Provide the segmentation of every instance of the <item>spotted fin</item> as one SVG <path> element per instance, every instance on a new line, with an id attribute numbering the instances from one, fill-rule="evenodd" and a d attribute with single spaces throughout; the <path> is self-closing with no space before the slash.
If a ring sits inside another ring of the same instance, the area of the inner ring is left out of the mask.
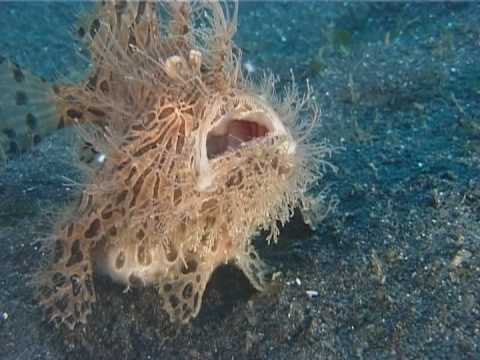
<path id="1" fill-rule="evenodd" d="M 76 27 L 76 34 L 81 42 L 83 42 L 89 49 L 94 51 L 94 41 L 101 27 L 101 23 L 107 25 L 118 44 L 122 49 L 127 49 L 130 44 L 144 46 L 158 36 L 158 22 L 156 9 L 157 5 L 155 1 L 129 1 L 109 0 L 111 1 L 100 2 L 90 11 L 81 16 Z M 102 34 L 103 38 L 102 41 L 107 41 L 106 34 Z"/>
<path id="2" fill-rule="evenodd" d="M 0 58 L 0 157 L 8 158 L 13 155 L 27 151 L 34 145 L 40 142 L 42 138 L 51 133 L 61 125 L 56 109 L 56 97 L 51 83 L 26 71 L 15 64 Z"/>

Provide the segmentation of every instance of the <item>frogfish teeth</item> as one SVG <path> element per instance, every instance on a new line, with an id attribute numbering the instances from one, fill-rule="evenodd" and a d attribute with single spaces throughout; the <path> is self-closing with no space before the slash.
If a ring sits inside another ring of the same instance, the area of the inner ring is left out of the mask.
<path id="1" fill-rule="evenodd" d="M 90 163 L 79 200 L 69 208 L 46 243 L 51 251 L 50 263 L 40 270 L 35 279 L 40 301 L 46 309 L 47 317 L 73 329 L 77 324 L 86 322 L 96 298 L 94 275 L 103 274 L 126 286 L 156 286 L 160 303 L 172 322 L 187 323 L 199 313 L 205 288 L 213 271 L 222 264 L 234 264 L 242 270 L 255 288 L 261 291 L 265 286 L 266 267 L 255 251 L 251 240 L 259 230 L 270 230 L 269 241 L 276 241 L 279 224 L 284 224 L 306 200 L 304 194 L 322 173 L 329 150 L 325 145 L 309 141 L 310 128 L 318 114 L 309 86 L 306 95 L 300 95 L 294 85 L 286 91 L 283 99 L 274 92 L 275 77 L 267 76 L 257 84 L 242 76 L 240 54 L 231 40 L 236 30 L 237 5 L 213 3 L 104 1 L 84 17 L 77 31 L 89 53 L 92 66 L 82 82 L 63 84 L 45 84 L 39 81 L 37 88 L 45 89 L 49 121 L 40 119 L 33 130 L 42 129 L 42 136 L 57 127 L 75 123 L 85 141 L 100 155 L 102 161 Z"/>

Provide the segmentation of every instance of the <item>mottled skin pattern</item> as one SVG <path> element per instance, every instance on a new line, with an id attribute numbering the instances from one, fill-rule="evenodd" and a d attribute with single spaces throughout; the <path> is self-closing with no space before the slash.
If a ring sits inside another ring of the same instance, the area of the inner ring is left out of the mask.
<path id="1" fill-rule="evenodd" d="M 92 14 L 85 16 L 77 32 L 89 49 L 92 65 L 90 73 L 82 83 L 63 85 L 44 85 L 57 117 L 45 126 L 52 128 L 75 122 L 85 141 L 95 149 L 98 158 L 85 171 L 86 182 L 79 201 L 66 210 L 53 235 L 46 243 L 52 250 L 50 263 L 40 271 L 34 282 L 49 318 L 74 328 L 77 323 L 85 323 L 95 301 L 94 272 L 103 273 L 128 286 L 158 286 L 160 304 L 174 322 L 186 323 L 198 314 L 206 285 L 213 271 L 222 264 L 231 263 L 239 267 L 258 290 L 264 289 L 266 269 L 251 244 L 253 235 L 260 229 L 270 229 L 269 240 L 276 240 L 278 232 L 277 224 L 287 222 L 296 207 L 314 204 L 304 199 L 304 193 L 321 174 L 330 149 L 322 144 L 308 143 L 309 131 L 318 114 L 315 104 L 310 101 L 310 92 L 300 97 L 293 85 L 282 100 L 273 92 L 274 78 L 267 76 L 261 84 L 254 85 L 242 76 L 239 55 L 231 41 L 236 28 L 236 10 L 213 2 L 193 4 L 181 3 L 160 4 L 109 1 L 98 5 Z"/>

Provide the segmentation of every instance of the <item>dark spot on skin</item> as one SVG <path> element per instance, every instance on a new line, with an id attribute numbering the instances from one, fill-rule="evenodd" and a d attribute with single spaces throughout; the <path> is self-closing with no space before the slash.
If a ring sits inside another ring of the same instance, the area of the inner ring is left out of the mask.
<path id="1" fill-rule="evenodd" d="M 87 86 L 86 84 L 87 89 L 94 90 L 96 89 L 96 87 L 98 79 L 98 75 L 96 74 L 92 76 L 88 79 Z"/>
<path id="2" fill-rule="evenodd" d="M 67 327 L 72 328 L 74 327 L 77 321 L 73 312 L 72 314 L 66 317 L 63 321 L 66 326 L 67 324 Z"/>
<path id="3" fill-rule="evenodd" d="M 136 173 L 137 173 L 137 169 L 135 166 L 131 168 L 128 176 L 126 180 L 125 181 L 126 184 L 128 184 Z"/>
<path id="4" fill-rule="evenodd" d="M 135 23 L 138 24 L 140 23 L 141 19 L 142 16 L 144 15 L 146 6 L 146 2 L 139 2 L 137 10 L 137 14 L 135 19 Z"/>
<path id="5" fill-rule="evenodd" d="M 100 84 L 100 90 L 104 93 L 108 93 L 109 91 L 109 85 L 107 81 L 105 80 L 103 80 Z"/>
<path id="6" fill-rule="evenodd" d="M 182 318 L 185 322 L 189 317 L 190 319 L 191 315 L 192 311 L 190 309 L 186 309 L 185 311 L 184 309 L 184 314 L 183 314 Z"/>
<path id="7" fill-rule="evenodd" d="M 84 234 L 86 238 L 92 238 L 96 237 L 99 233 L 101 225 L 101 223 L 99 219 L 97 217 L 90 225 L 88 229 L 86 230 Z"/>
<path id="8" fill-rule="evenodd" d="M 173 199 L 174 203 L 177 204 L 181 201 L 182 195 L 182 191 L 180 189 L 176 189 L 174 190 Z"/>
<path id="9" fill-rule="evenodd" d="M 158 116 L 159 121 L 160 120 L 164 119 L 168 117 L 174 113 L 174 108 L 170 107 L 166 107 L 168 108 L 163 109 Z"/>
<path id="10" fill-rule="evenodd" d="M 75 119 L 81 119 L 83 116 L 84 115 L 80 112 L 74 109 L 69 109 L 68 111 L 67 109 L 67 114 L 70 118 Z"/>
<path id="11" fill-rule="evenodd" d="M 90 163 L 94 160 L 95 156 L 95 155 L 99 153 L 94 149 L 92 144 L 88 142 L 86 142 L 82 144 L 80 152 L 81 154 L 81 161 L 84 162 Z"/>
<path id="12" fill-rule="evenodd" d="M 195 292 L 194 299 L 194 309 L 196 309 L 198 304 L 199 296 L 198 291 L 196 294 Z"/>
<path id="13" fill-rule="evenodd" d="M 156 142 L 152 142 L 142 147 L 137 151 L 134 154 L 135 157 L 139 156 L 138 157 L 143 155 L 149 151 L 153 150 L 153 149 L 157 148 L 157 144 Z"/>
<path id="14" fill-rule="evenodd" d="M 172 308 L 176 308 L 179 305 L 180 301 L 176 295 L 172 295 L 169 297 L 169 301 L 172 307 Z"/>
<path id="15" fill-rule="evenodd" d="M 100 23 L 99 19 L 94 19 L 91 24 L 90 27 L 90 31 L 89 29 L 90 35 L 93 39 L 94 38 L 100 27 Z"/>
<path id="16" fill-rule="evenodd" d="M 133 187 L 133 195 L 134 195 L 129 205 L 129 208 L 133 208 L 136 204 L 136 200 L 143 186 L 145 179 L 149 175 L 152 170 L 149 168 L 138 178 Z"/>
<path id="17" fill-rule="evenodd" d="M 129 36 L 128 45 L 132 45 L 135 46 L 137 45 L 137 41 L 133 33 L 131 32 L 130 31 Z"/>
<path id="18" fill-rule="evenodd" d="M 76 239 L 73 243 L 72 247 L 71 248 L 71 255 L 67 263 L 66 262 L 66 267 L 69 267 L 82 261 L 83 259 L 83 254 L 80 248 L 80 240 Z"/>
<path id="19" fill-rule="evenodd" d="M 111 209 L 111 205 L 110 208 L 106 209 L 103 210 L 101 214 L 101 215 L 104 220 L 109 219 L 113 216 L 113 211 Z"/>
<path id="20" fill-rule="evenodd" d="M 50 306 L 46 309 L 45 314 L 46 319 L 53 319 L 54 317 L 54 310 L 53 306 Z M 52 295 L 48 296 L 45 297 L 48 298 Z"/>
<path id="21" fill-rule="evenodd" d="M 144 286 L 144 283 L 142 279 L 133 273 L 129 276 L 129 282 L 132 287 L 140 287 Z"/>
<path id="22" fill-rule="evenodd" d="M 81 312 L 82 314 L 86 313 L 90 313 L 90 307 L 88 302 L 82 302 L 81 305 Z"/>
<path id="23" fill-rule="evenodd" d="M 58 123 L 57 128 L 57 129 L 61 129 L 65 127 L 65 122 L 63 117 L 61 117 Z"/>
<path id="24" fill-rule="evenodd" d="M 190 283 L 188 283 L 184 288 L 182 292 L 182 297 L 183 295 L 184 299 L 188 299 L 192 297 L 193 293 L 193 285 Z"/>
<path id="25" fill-rule="evenodd" d="M 84 282 L 85 284 L 85 286 L 90 296 L 93 296 L 94 294 L 94 292 L 93 283 L 90 275 L 87 275 Z"/>
<path id="26" fill-rule="evenodd" d="M 153 189 L 153 198 L 156 199 L 158 198 L 158 195 L 160 183 L 160 180 L 157 174 L 156 177 L 155 183 Z"/>
<path id="27" fill-rule="evenodd" d="M 83 27 L 79 27 L 79 29 L 77 31 L 78 36 L 81 38 L 83 38 L 85 35 L 85 29 Z"/>
<path id="28" fill-rule="evenodd" d="M 60 89 L 58 85 L 53 85 L 52 88 L 53 92 L 57 95 L 59 95 L 60 91 Z"/>
<path id="29" fill-rule="evenodd" d="M 124 2 L 120 2 L 115 5 L 116 14 L 118 19 L 120 19 L 121 16 L 124 12 L 127 6 L 127 2 L 126 1 Z"/>
<path id="30" fill-rule="evenodd" d="M 120 269 L 124 266 L 125 262 L 125 256 L 123 251 L 119 253 L 116 259 L 115 264 L 116 269 Z"/>
<path id="31" fill-rule="evenodd" d="M 132 160 L 128 159 L 124 161 L 118 165 L 117 170 L 118 171 L 122 171 L 131 161 Z"/>
<path id="32" fill-rule="evenodd" d="M 56 287 L 61 287 L 64 285 L 66 281 L 66 277 L 62 274 L 59 272 L 57 272 L 53 274 L 52 279 L 53 283 L 55 286 Z"/>
<path id="33" fill-rule="evenodd" d="M 69 303 L 69 299 L 67 295 L 64 295 L 63 297 L 55 302 L 55 306 L 59 311 L 63 313 L 67 308 Z"/>
<path id="34" fill-rule="evenodd" d="M 81 289 L 81 283 L 80 279 L 78 275 L 72 275 L 70 278 L 71 283 L 72 287 L 72 291 L 74 296 L 76 296 L 80 293 Z"/>
<path id="35" fill-rule="evenodd" d="M 145 236 L 145 232 L 141 229 L 137 232 L 136 236 L 138 240 L 142 240 Z"/>
<path id="36" fill-rule="evenodd" d="M 36 134 L 33 137 L 33 144 L 36 145 L 41 142 L 42 139 L 40 135 Z"/>
<path id="37" fill-rule="evenodd" d="M 40 286 L 38 290 L 39 294 L 39 297 L 43 299 L 47 299 L 51 297 L 52 296 L 54 292 L 52 288 L 51 287 L 42 285 L 43 286 Z"/>
<path id="38" fill-rule="evenodd" d="M 17 91 L 15 97 L 15 101 L 17 106 L 22 106 L 27 104 L 28 102 L 28 98 L 25 92 L 21 91 Z"/>
<path id="39" fill-rule="evenodd" d="M 109 230 L 108 234 L 113 237 L 115 237 L 117 234 L 117 230 L 115 226 L 112 226 Z"/>
<path id="40" fill-rule="evenodd" d="M 74 314 L 75 318 L 79 319 L 78 318 L 81 316 L 81 304 L 79 303 L 75 303 L 74 306 Z"/>
<path id="41" fill-rule="evenodd" d="M 70 237 L 72 236 L 74 230 L 74 226 L 75 225 L 71 224 L 69 226 L 68 224 L 67 231 L 67 236 Z"/>
<path id="42" fill-rule="evenodd" d="M 32 130 L 36 129 L 37 125 L 37 119 L 32 113 L 28 113 L 26 116 L 26 122 L 28 127 Z"/>
<path id="43" fill-rule="evenodd" d="M 148 250 L 148 249 L 145 248 L 144 244 L 143 244 L 139 246 L 137 250 L 137 259 L 140 264 L 144 266 L 147 266 L 151 264 L 152 260 L 151 255 Z"/>
<path id="44" fill-rule="evenodd" d="M 144 128 L 146 127 L 156 119 L 156 116 L 154 112 L 150 112 L 146 117 L 144 121 L 143 125 L 139 130 Z M 133 126 L 132 127 L 133 129 Z"/>
<path id="45" fill-rule="evenodd" d="M 170 244 L 169 244 L 168 248 L 165 250 L 167 250 L 165 256 L 166 254 L 167 261 L 172 262 L 176 260 L 178 255 L 178 253 L 176 249 Z"/>
<path id="46" fill-rule="evenodd" d="M 13 71 L 14 80 L 18 83 L 19 83 L 23 82 L 25 78 L 24 74 L 21 69 L 17 66 L 14 66 Z"/>
<path id="47" fill-rule="evenodd" d="M 182 266 L 182 273 L 185 274 L 193 273 L 196 271 L 197 267 L 197 262 L 194 260 L 188 260 L 186 264 Z"/>
<path id="48" fill-rule="evenodd" d="M 186 25 L 184 25 L 182 30 L 182 34 L 187 34 L 189 31 L 189 27 Z"/>
<path id="49" fill-rule="evenodd" d="M 64 251 L 63 242 L 61 239 L 57 239 L 55 242 L 54 253 L 54 258 L 53 262 L 56 263 L 62 259 L 64 255 Z"/>
<path id="50" fill-rule="evenodd" d="M 100 117 L 105 117 L 106 113 L 101 110 L 96 108 L 89 107 L 87 110 L 94 115 Z"/>
<path id="51" fill-rule="evenodd" d="M 16 132 L 12 129 L 4 129 L 3 132 L 9 139 L 12 139 L 16 137 Z"/>
<path id="52" fill-rule="evenodd" d="M 122 191 L 119 195 L 118 193 L 116 200 L 116 205 L 118 205 L 124 201 L 128 193 L 128 190 L 126 190 Z"/>

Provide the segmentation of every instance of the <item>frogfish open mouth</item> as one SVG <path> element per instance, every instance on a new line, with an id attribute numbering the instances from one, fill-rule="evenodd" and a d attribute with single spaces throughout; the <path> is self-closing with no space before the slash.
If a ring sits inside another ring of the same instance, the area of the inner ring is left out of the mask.
<path id="1" fill-rule="evenodd" d="M 73 328 L 77 324 L 86 322 L 96 298 L 94 274 L 101 273 L 128 287 L 151 286 L 158 288 L 159 302 L 173 322 L 187 323 L 199 313 L 205 288 L 213 271 L 220 265 L 228 263 L 238 266 L 257 290 L 265 289 L 267 269 L 252 245 L 253 238 L 260 229 L 269 231 L 268 241 L 275 241 L 279 232 L 278 226 L 291 218 L 294 209 L 314 203 L 304 195 L 323 174 L 330 148 L 324 143 L 313 141 L 313 127 L 319 114 L 309 85 L 305 94 L 300 94 L 294 83 L 280 95 L 275 92 L 276 78 L 268 74 L 255 83 L 242 74 L 241 51 L 234 46 L 232 39 L 237 27 L 237 4 L 220 4 L 216 2 L 152 2 L 104 1 L 83 17 L 76 33 L 88 50 L 91 66 L 82 81 L 53 84 L 43 81 L 7 62 L 1 65 L 0 78 L 13 80 L 15 68 L 25 76 L 15 89 L 26 95 L 23 119 L 28 113 L 33 124 L 0 124 L 16 130 L 15 142 L 38 133 L 43 136 L 56 128 L 74 124 L 84 140 L 79 153 L 91 152 L 92 161 L 79 160 L 86 177 L 78 200 L 65 211 L 45 245 L 51 250 L 49 263 L 40 270 L 35 278 L 40 303 L 46 308 L 48 318 Z M 38 114 L 27 98 L 33 90 L 43 98 L 42 112 Z"/>

